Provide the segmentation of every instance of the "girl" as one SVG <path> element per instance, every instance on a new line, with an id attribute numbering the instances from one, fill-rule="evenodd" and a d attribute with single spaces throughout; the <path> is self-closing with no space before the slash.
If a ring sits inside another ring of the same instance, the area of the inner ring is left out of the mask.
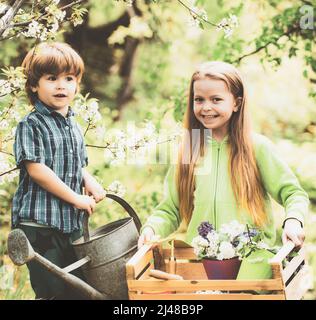
<path id="1" fill-rule="evenodd" d="M 222 224 L 235 220 L 263 230 L 265 243 L 273 247 L 276 242 L 276 232 L 269 195 L 285 207 L 286 216 L 283 222 L 282 241 L 292 240 L 298 248 L 302 246 L 304 239 L 303 222 L 308 210 L 309 199 L 307 195 L 290 169 L 277 155 L 271 142 L 266 137 L 250 132 L 244 84 L 239 73 L 232 65 L 222 62 L 213 61 L 202 64 L 194 73 L 191 79 L 188 104 L 184 120 L 184 126 L 187 132 L 183 139 L 179 154 L 177 165 L 170 167 L 165 180 L 165 197 L 145 223 L 138 242 L 139 247 L 157 235 L 165 237 L 178 229 L 180 225 L 186 228 L 185 241 L 189 244 L 198 233 L 197 228 L 202 221 L 209 221 L 218 230 Z"/>

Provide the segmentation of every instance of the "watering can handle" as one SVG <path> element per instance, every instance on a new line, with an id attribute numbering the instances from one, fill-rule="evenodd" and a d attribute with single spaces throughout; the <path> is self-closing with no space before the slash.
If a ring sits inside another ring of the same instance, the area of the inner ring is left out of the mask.
<path id="1" fill-rule="evenodd" d="M 133 219 L 134 222 L 138 231 L 139 232 L 140 232 L 141 226 L 141 222 L 138 216 L 133 208 L 123 199 L 116 195 L 112 194 L 106 194 L 106 197 L 111 199 L 115 201 L 121 205 Z M 89 232 L 88 222 L 89 218 L 89 214 L 85 211 L 83 218 L 83 234 L 84 240 L 85 242 L 89 241 L 90 237 Z"/>

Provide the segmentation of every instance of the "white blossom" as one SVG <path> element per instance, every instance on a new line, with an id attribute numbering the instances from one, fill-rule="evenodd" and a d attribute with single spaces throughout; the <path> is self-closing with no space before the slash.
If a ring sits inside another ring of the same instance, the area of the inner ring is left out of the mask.
<path id="1" fill-rule="evenodd" d="M 40 24 L 36 21 L 34 19 L 28 26 L 28 28 L 26 32 L 22 32 L 22 33 L 25 37 L 38 38 L 41 33 L 41 28 Z"/>
<path id="2" fill-rule="evenodd" d="M 9 80 L 13 87 L 19 89 L 24 89 L 25 81 L 25 79 L 23 78 L 18 77 L 14 77 Z"/>
<path id="3" fill-rule="evenodd" d="M 49 35 L 48 31 L 46 27 L 43 27 L 41 33 L 39 37 L 41 41 L 46 41 L 48 39 L 48 35 Z"/>
<path id="4" fill-rule="evenodd" d="M 196 236 L 198 237 L 193 238 L 192 242 L 192 246 L 195 247 L 201 247 L 205 248 L 208 247 L 209 243 L 207 240 L 200 236 Z"/>
<path id="5" fill-rule="evenodd" d="M 209 242 L 209 245 L 212 247 L 217 247 L 219 242 L 219 236 L 217 232 L 213 231 L 211 232 L 209 232 L 206 237 Z"/>
<path id="6" fill-rule="evenodd" d="M 234 220 L 226 224 L 223 224 L 220 228 L 220 232 L 229 236 L 231 242 L 236 236 L 237 236 L 244 232 L 245 230 L 245 226 L 241 224 L 236 220 Z"/>
<path id="7" fill-rule="evenodd" d="M 66 11 L 59 10 L 55 13 L 54 17 L 55 16 L 57 20 L 61 21 L 65 18 L 66 14 Z"/>
<path id="8" fill-rule="evenodd" d="M 236 256 L 236 253 L 234 248 L 230 242 L 224 241 L 220 243 L 219 249 L 219 253 L 217 257 L 219 260 L 228 259 L 232 258 Z"/>
<path id="9" fill-rule="evenodd" d="M 0 153 L 0 174 L 8 171 L 14 168 L 13 167 L 12 164 L 11 166 L 8 160 L 8 156 L 4 155 L 5 154 Z M 19 173 L 19 172 L 20 171 L 16 170 L 11 172 L 10 173 L 0 177 L 0 184 L 7 182 L 11 182 Z"/>
<path id="10" fill-rule="evenodd" d="M 4 119 L 0 121 L 0 128 L 1 130 L 5 130 L 9 128 L 9 122 L 5 119 Z"/>
<path id="11" fill-rule="evenodd" d="M 261 249 L 269 249 L 270 248 L 268 244 L 267 244 L 263 241 L 261 241 L 257 243 L 257 247 Z"/>
<path id="12" fill-rule="evenodd" d="M 50 28 L 50 32 L 52 33 L 56 33 L 58 31 L 59 27 L 59 23 L 57 19 L 56 18 L 52 24 L 51 24 Z"/>
<path id="13" fill-rule="evenodd" d="M 107 189 L 108 194 L 109 193 L 112 193 L 120 197 L 122 197 L 124 196 L 126 192 L 126 188 L 122 185 L 120 181 L 116 180 L 112 182 Z"/>
<path id="14" fill-rule="evenodd" d="M 223 18 L 217 25 L 217 29 L 218 31 L 223 30 L 225 34 L 224 38 L 227 38 L 231 36 L 232 35 L 235 28 L 238 27 L 238 20 L 237 16 L 230 14 L 228 18 Z"/>
<path id="15" fill-rule="evenodd" d="M 10 91 L 12 91 L 10 82 L 7 80 L 0 79 L 0 96 L 6 95 L 10 93 L 12 92 Z"/>
<path id="16" fill-rule="evenodd" d="M 106 128 L 103 126 L 98 126 L 95 130 L 95 134 L 97 139 L 100 140 L 104 140 L 106 132 Z"/>

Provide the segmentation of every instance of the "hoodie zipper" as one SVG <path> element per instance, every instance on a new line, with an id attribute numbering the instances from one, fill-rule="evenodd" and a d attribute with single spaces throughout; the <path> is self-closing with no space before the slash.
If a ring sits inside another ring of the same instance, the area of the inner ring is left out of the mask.
<path id="1" fill-rule="evenodd" d="M 216 171 L 215 187 L 214 198 L 214 217 L 213 222 L 214 220 L 214 227 L 216 231 L 217 229 L 217 220 L 216 203 L 217 187 L 218 175 L 219 159 L 220 150 L 220 146 L 217 146 L 217 154 Z"/>

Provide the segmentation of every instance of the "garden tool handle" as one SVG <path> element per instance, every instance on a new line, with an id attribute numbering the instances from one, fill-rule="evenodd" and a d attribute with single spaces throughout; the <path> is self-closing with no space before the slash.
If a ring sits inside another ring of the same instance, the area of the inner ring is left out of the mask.
<path id="1" fill-rule="evenodd" d="M 171 273 L 164 272 L 160 270 L 155 269 L 151 269 L 150 271 L 149 269 L 149 276 L 159 279 L 168 280 L 183 280 L 183 277 L 179 275 Z"/>
<path id="2" fill-rule="evenodd" d="M 139 233 L 142 225 L 140 220 L 134 209 L 123 199 L 116 195 L 107 193 L 106 196 L 106 197 L 111 199 L 115 201 L 121 205 L 133 219 L 135 224 L 138 231 Z"/>
<path id="3" fill-rule="evenodd" d="M 88 242 L 90 240 L 89 227 L 89 215 L 87 211 L 84 211 L 83 219 L 82 224 L 83 222 L 83 232 L 84 242 Z"/>
<path id="4" fill-rule="evenodd" d="M 123 199 L 116 195 L 112 194 L 106 194 L 106 198 L 107 197 L 115 201 L 121 205 L 133 219 L 134 222 L 138 231 L 139 232 L 140 232 L 141 226 L 141 222 L 138 216 L 133 208 Z M 89 227 L 89 215 L 85 210 L 83 217 L 83 222 L 82 220 L 83 226 L 83 232 L 84 242 L 86 242 L 90 240 Z"/>

